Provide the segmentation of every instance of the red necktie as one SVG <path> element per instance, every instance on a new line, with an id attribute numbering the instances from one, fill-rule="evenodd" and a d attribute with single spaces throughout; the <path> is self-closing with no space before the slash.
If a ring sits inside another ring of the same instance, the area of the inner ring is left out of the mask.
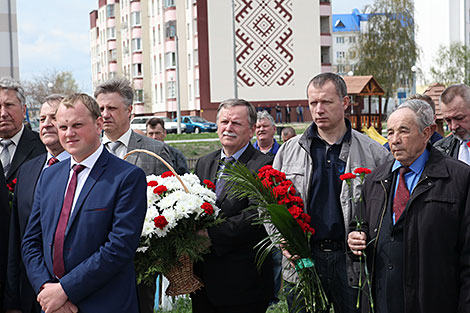
<path id="1" fill-rule="evenodd" d="M 76 187 L 77 183 L 77 176 L 82 170 L 86 168 L 85 166 L 78 164 L 73 166 L 73 174 L 68 186 L 60 215 L 59 221 L 56 229 L 54 241 L 53 264 L 53 270 L 55 275 L 60 278 L 65 274 L 65 270 L 63 254 L 64 242 L 65 233 L 68 221 L 71 211 Z"/>
<path id="2" fill-rule="evenodd" d="M 404 175 L 411 170 L 407 167 L 401 167 L 399 170 L 399 175 L 400 173 L 398 186 L 395 195 L 393 205 L 393 211 L 395 214 L 395 222 L 397 222 L 406 207 L 408 201 L 410 197 L 410 193 L 406 185 Z"/>
<path id="3" fill-rule="evenodd" d="M 48 166 L 51 166 L 59 162 L 59 160 L 57 158 L 53 157 L 51 157 L 48 161 Z"/>

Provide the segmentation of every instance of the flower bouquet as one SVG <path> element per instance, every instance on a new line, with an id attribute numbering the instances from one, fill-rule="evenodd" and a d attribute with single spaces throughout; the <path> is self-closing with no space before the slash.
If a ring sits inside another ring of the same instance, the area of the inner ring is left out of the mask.
<path id="1" fill-rule="evenodd" d="M 182 176 L 176 176 L 169 170 L 160 176 L 151 175 L 147 177 L 147 192 L 148 206 L 141 237 L 135 260 L 138 283 L 143 282 L 150 285 L 155 283 L 155 277 L 157 273 L 163 273 L 171 283 L 165 293 L 170 296 L 191 293 L 203 286 L 201 282 L 192 272 L 192 263 L 202 259 L 203 254 L 209 252 L 209 239 L 197 232 L 219 223 L 223 220 L 218 216 L 220 210 L 215 204 L 216 196 L 214 192 L 215 186 L 211 181 L 204 181 L 205 186 L 201 184 L 199 178 L 193 174 L 186 174 Z"/>
<path id="2" fill-rule="evenodd" d="M 255 203 L 259 213 L 259 217 L 255 219 L 257 224 L 264 224 L 270 234 L 257 245 L 259 249 L 257 264 L 259 268 L 275 246 L 288 251 L 293 256 L 290 260 L 295 267 L 299 279 L 291 291 L 294 295 L 294 307 L 303 308 L 308 312 L 323 312 L 328 310 L 328 302 L 316 270 L 310 247 L 310 237 L 316 232 L 310 225 L 310 216 L 303 211 L 303 200 L 297 196 L 292 182 L 286 179 L 285 173 L 276 170 L 271 166 L 263 166 L 256 176 L 242 164 L 236 163 L 227 165 L 224 171 L 231 195 L 241 198 L 249 197 Z"/>

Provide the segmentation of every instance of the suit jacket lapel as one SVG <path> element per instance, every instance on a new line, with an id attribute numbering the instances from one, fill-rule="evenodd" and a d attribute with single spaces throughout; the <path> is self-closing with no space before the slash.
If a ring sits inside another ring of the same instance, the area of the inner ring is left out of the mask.
<path id="1" fill-rule="evenodd" d="M 142 141 L 140 137 L 136 136 L 136 135 L 132 130 L 131 135 L 129 141 L 128 148 L 127 152 L 129 152 L 136 149 L 142 149 Z M 134 153 L 127 158 L 127 161 L 131 163 L 132 164 L 136 164 L 139 157 L 140 153 Z"/>
<path id="2" fill-rule="evenodd" d="M 30 152 L 34 146 L 31 142 L 35 139 L 27 128 L 25 128 L 21 136 L 16 149 L 15 153 L 13 157 L 6 181 L 10 181 L 12 173 L 14 173 L 17 169 L 26 159 Z"/>
<path id="3" fill-rule="evenodd" d="M 68 232 L 76 217 L 79 213 L 88 195 L 95 184 L 99 179 L 102 174 L 106 168 L 107 162 L 108 162 L 110 154 L 105 148 L 102 153 L 91 170 L 91 171 L 79 195 L 71 216 L 70 217 L 67 225 L 66 236 Z"/>

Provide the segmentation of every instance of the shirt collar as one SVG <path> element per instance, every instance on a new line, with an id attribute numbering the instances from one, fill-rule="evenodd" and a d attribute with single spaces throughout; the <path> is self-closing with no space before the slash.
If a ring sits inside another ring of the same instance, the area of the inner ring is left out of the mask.
<path id="1" fill-rule="evenodd" d="M 70 157 L 70 154 L 66 151 L 65 150 L 58 155 L 54 157 L 59 160 L 61 162 L 65 160 Z M 47 157 L 46 162 L 50 160 L 53 156 L 48 150 L 47 155 Z"/>
<path id="2" fill-rule="evenodd" d="M 79 164 L 83 165 L 87 168 L 92 169 L 97 160 L 103 151 L 104 146 L 101 143 L 97 150 L 84 160 L 81 162 L 76 162 L 73 157 L 70 158 L 71 162 L 70 166 L 72 169 L 75 164 Z"/>
<path id="3" fill-rule="evenodd" d="M 18 146 L 19 142 L 24 131 L 24 125 L 22 125 L 21 130 L 17 132 L 14 136 L 10 138 L 16 147 Z"/>
<path id="4" fill-rule="evenodd" d="M 121 142 L 127 149 L 128 147 L 132 131 L 130 127 L 120 138 L 115 141 L 117 141 Z M 102 138 L 102 142 L 105 146 L 108 142 L 113 142 L 107 137 L 106 133 L 104 133 Z"/>
<path id="5" fill-rule="evenodd" d="M 429 152 L 426 148 L 423 153 L 409 166 L 410 170 L 414 172 L 416 174 L 421 172 L 424 168 L 427 161 L 429 157 Z M 392 167 L 392 172 L 393 172 L 403 166 L 400 161 L 395 160 Z"/>
<path id="6" fill-rule="evenodd" d="M 351 138 L 352 128 L 351 123 L 349 119 L 345 118 L 346 131 L 345 134 L 334 144 L 341 144 L 350 140 Z M 320 136 L 318 133 L 318 129 L 317 125 L 313 122 L 312 121 L 312 126 L 309 128 L 308 135 L 307 135 L 309 139 L 311 139 L 315 138 L 324 141 Z"/>
<path id="7" fill-rule="evenodd" d="M 239 150 L 231 156 L 234 158 L 237 162 L 240 157 L 244 152 L 247 148 L 249 144 L 252 144 L 249 141 L 243 148 Z M 221 149 L 221 159 L 225 159 L 224 158 L 228 156 L 226 156 L 223 149 Z"/>

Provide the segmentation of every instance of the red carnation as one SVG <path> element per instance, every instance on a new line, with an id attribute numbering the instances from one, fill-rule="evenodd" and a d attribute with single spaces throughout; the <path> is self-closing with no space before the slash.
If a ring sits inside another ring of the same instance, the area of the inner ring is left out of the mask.
<path id="1" fill-rule="evenodd" d="M 470 149 L 470 140 L 468 143 L 467 141 L 467 145 Z"/>
<path id="2" fill-rule="evenodd" d="M 161 176 L 163 178 L 174 176 L 176 176 L 172 173 L 174 172 L 168 171 L 164 172 Z"/>
<path id="3" fill-rule="evenodd" d="M 212 215 L 214 212 L 213 206 L 209 203 L 208 202 L 204 202 L 201 206 L 201 207 L 205 212 L 208 215 Z"/>
<path id="4" fill-rule="evenodd" d="M 270 165 L 267 165 L 263 166 L 263 167 L 259 169 L 259 173 L 262 173 L 266 171 L 272 170 L 274 168 Z"/>
<path id="5" fill-rule="evenodd" d="M 300 217 L 303 213 L 303 211 L 300 207 L 296 206 L 291 206 L 293 207 L 288 208 L 288 210 L 292 216 L 296 219 Z"/>
<path id="6" fill-rule="evenodd" d="M 216 187 L 214 183 L 211 181 L 207 179 L 206 179 L 202 181 L 204 182 L 203 183 L 209 188 L 215 191 Z"/>
<path id="7" fill-rule="evenodd" d="M 340 178 L 342 181 L 356 178 L 356 177 L 357 176 L 352 173 L 347 173 L 340 175 Z"/>
<path id="8" fill-rule="evenodd" d="M 367 168 L 356 168 L 354 171 L 354 173 L 359 174 L 370 174 L 371 172 L 371 170 Z"/>
<path id="9" fill-rule="evenodd" d="M 147 184 L 147 186 L 152 187 L 154 187 L 158 185 L 158 182 L 156 181 L 149 181 Z"/>
<path id="10" fill-rule="evenodd" d="M 17 182 L 17 181 L 16 177 L 15 179 L 13 179 L 11 183 L 7 184 L 7 186 L 10 192 L 14 192 L 15 186 Z"/>
<path id="11" fill-rule="evenodd" d="M 159 216 L 157 216 L 154 220 L 155 227 L 159 228 L 163 230 L 163 229 L 167 224 L 168 226 L 168 222 L 165 217 L 166 216 L 161 215 Z"/>
<path id="12" fill-rule="evenodd" d="M 155 193 L 153 194 L 156 194 L 161 195 L 162 193 L 167 191 L 168 190 L 166 186 L 162 185 L 160 185 L 156 187 L 153 192 Z"/>

